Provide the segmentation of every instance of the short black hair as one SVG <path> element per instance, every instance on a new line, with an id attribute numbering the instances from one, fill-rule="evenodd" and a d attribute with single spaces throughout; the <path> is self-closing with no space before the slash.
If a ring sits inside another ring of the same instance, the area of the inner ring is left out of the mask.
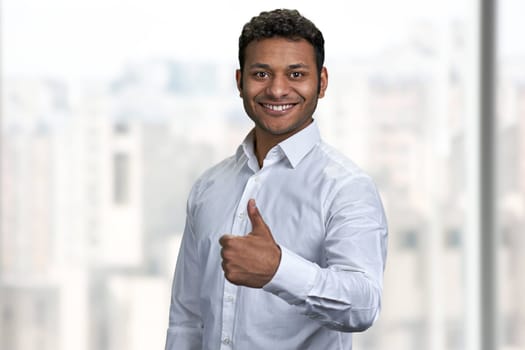
<path id="1" fill-rule="evenodd" d="M 320 75 L 324 62 L 324 39 L 320 30 L 308 19 L 302 16 L 297 10 L 281 9 L 277 9 L 269 12 L 265 11 L 254 17 L 247 23 L 243 27 L 242 32 L 239 38 L 239 50 L 238 55 L 241 72 L 243 71 L 245 56 L 245 50 L 249 43 L 255 40 L 259 40 L 276 37 L 281 37 L 293 40 L 305 39 L 312 45 L 314 49 L 318 74 Z"/>

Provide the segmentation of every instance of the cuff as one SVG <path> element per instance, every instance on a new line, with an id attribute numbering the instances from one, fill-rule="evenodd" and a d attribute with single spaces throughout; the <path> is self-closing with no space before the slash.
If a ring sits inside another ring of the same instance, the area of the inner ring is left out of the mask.
<path id="1" fill-rule="evenodd" d="M 272 280 L 263 286 L 263 290 L 276 295 L 280 297 L 290 304 L 295 305 L 304 302 L 314 285 L 317 276 L 320 271 L 320 267 L 285 248 L 281 246 L 281 259 L 280 264 Z"/>

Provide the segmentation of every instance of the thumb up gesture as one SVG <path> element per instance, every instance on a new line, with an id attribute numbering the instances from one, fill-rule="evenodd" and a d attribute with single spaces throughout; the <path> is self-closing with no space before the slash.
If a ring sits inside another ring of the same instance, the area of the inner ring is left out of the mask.
<path id="1" fill-rule="evenodd" d="M 255 199 L 250 199 L 247 208 L 248 213 L 252 226 L 252 231 L 245 236 L 223 235 L 219 240 L 221 247 L 222 267 L 226 279 L 232 283 L 238 285 L 242 285 L 254 288 L 261 288 L 272 279 L 280 263 L 281 253 L 280 247 L 276 243 L 269 228 L 264 221 L 255 203 Z"/>

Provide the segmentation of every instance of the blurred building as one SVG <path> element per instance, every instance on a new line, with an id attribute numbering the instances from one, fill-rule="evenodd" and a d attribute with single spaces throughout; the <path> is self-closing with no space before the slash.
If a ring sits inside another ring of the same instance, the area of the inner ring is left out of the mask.
<path id="1" fill-rule="evenodd" d="M 6 82 L 5 105 L 2 135 L 2 227 L 0 251 L 0 349 L 142 349 L 163 346 L 168 312 L 170 284 L 185 216 L 185 198 L 194 180 L 206 168 L 233 150 L 226 147 L 239 141 L 247 130 L 236 114 L 232 100 L 216 94 L 222 83 L 208 77 L 217 68 L 209 65 L 203 69 L 197 65 L 188 73 L 180 63 L 161 62 L 131 68 L 110 85 L 67 86 L 56 81 L 10 80 Z M 203 90 L 187 89 L 183 82 L 195 83 L 207 79 Z M 227 116 L 231 127 L 226 133 L 223 115 Z"/>
<path id="2" fill-rule="evenodd" d="M 162 348 L 166 331 L 171 279 L 185 218 L 185 199 L 194 180 L 210 165 L 233 153 L 251 126 L 235 90 L 231 67 L 204 63 L 183 63 L 160 61 L 130 66 L 110 84 L 65 85 L 55 81 L 16 79 L 5 82 L 2 145 L 0 268 L 0 348 L 13 350 L 40 349 L 92 349 L 109 350 Z M 382 194 L 389 219 L 390 237 L 383 310 L 380 320 L 371 330 L 355 338 L 362 349 L 424 349 L 430 342 L 442 349 L 463 349 L 465 303 L 462 247 L 465 209 L 465 157 L 464 86 L 460 47 L 447 48 L 447 55 L 438 53 L 433 42 L 412 41 L 365 62 L 332 62 L 331 71 L 338 71 L 316 117 L 326 140 L 340 149 L 374 177 Z M 498 144 L 501 158 L 499 204 L 503 236 L 502 255 L 502 305 L 505 334 L 510 343 L 523 344 L 525 304 L 519 297 L 525 290 L 525 280 L 518 268 L 525 265 L 525 240 L 521 233 L 524 222 L 525 162 L 516 162 L 525 150 L 525 83 L 525 66 L 518 64 L 507 66 L 500 79 L 500 98 L 506 107 L 499 112 Z"/>
<path id="3" fill-rule="evenodd" d="M 498 225 L 500 229 L 501 251 L 499 271 L 501 276 L 498 282 L 501 287 L 499 297 L 499 304 L 502 310 L 502 336 L 508 344 L 515 344 L 510 350 L 518 349 L 525 344 L 525 301 L 522 297 L 525 292 L 525 278 L 522 270 L 525 265 L 525 236 L 522 231 L 525 226 L 525 163 L 523 155 L 525 154 L 525 64 L 523 58 L 501 63 L 499 74 L 498 106 L 497 151 L 498 160 L 497 175 L 497 205 Z"/>

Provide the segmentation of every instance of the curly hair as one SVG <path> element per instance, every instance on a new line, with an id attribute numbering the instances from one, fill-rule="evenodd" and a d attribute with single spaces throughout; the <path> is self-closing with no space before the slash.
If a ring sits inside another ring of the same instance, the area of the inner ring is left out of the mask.
<path id="1" fill-rule="evenodd" d="M 320 30 L 309 20 L 301 15 L 297 10 L 281 9 L 277 9 L 269 12 L 265 11 L 254 17 L 249 22 L 244 25 L 242 32 L 239 38 L 239 50 L 238 55 L 241 72 L 243 71 L 246 48 L 251 41 L 275 37 L 282 37 L 294 40 L 306 39 L 314 48 L 317 68 L 320 75 L 324 62 L 324 39 Z"/>

